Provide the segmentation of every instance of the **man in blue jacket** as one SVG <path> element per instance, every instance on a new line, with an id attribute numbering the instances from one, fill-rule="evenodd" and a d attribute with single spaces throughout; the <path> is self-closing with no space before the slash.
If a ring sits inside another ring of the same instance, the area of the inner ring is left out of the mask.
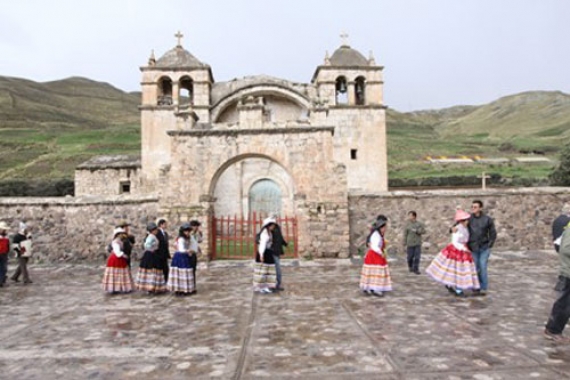
<path id="1" fill-rule="evenodd" d="M 472 214 L 469 220 L 469 239 L 468 246 L 472 253 L 481 287 L 479 291 L 475 291 L 475 294 L 485 296 L 488 288 L 488 276 L 487 269 L 488 261 L 491 251 L 496 239 L 496 231 L 493 219 L 487 215 L 483 213 L 483 202 L 479 200 L 473 200 L 471 208 Z"/>

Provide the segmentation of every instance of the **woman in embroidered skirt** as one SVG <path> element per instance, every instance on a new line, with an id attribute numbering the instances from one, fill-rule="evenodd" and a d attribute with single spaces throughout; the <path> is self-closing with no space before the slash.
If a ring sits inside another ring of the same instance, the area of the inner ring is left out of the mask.
<path id="1" fill-rule="evenodd" d="M 158 232 L 158 226 L 153 221 L 147 225 L 147 231 L 149 232 L 145 240 L 144 245 L 145 252 L 141 260 L 135 283 L 138 290 L 145 291 L 152 293 L 160 293 L 166 291 L 166 284 L 164 276 L 164 261 L 158 251 L 159 242 L 156 236 Z"/>
<path id="2" fill-rule="evenodd" d="M 265 294 L 272 293 L 276 287 L 276 276 L 275 263 L 273 258 L 272 243 L 272 232 L 275 227 L 277 222 L 274 218 L 266 218 L 263 222 L 262 228 L 259 237 L 259 242 L 253 267 L 254 268 L 253 279 L 253 291 Z"/>
<path id="3" fill-rule="evenodd" d="M 176 246 L 177 248 L 172 260 L 169 273 L 167 285 L 167 289 L 178 295 L 188 295 L 193 293 L 195 289 L 194 282 L 194 277 L 191 259 L 191 255 L 195 255 L 196 247 L 191 246 L 191 235 L 192 228 L 189 223 L 184 223 L 179 230 L 179 235 L 176 240 Z"/>
<path id="4" fill-rule="evenodd" d="M 443 249 L 433 260 L 426 270 L 426 273 L 436 281 L 444 284 L 449 291 L 459 296 L 465 296 L 464 291 L 468 289 L 476 290 L 480 288 L 479 282 L 476 269 L 472 255 L 467 246 L 469 238 L 468 226 L 470 214 L 462 210 L 457 210 L 455 216 L 455 220 L 458 224 L 452 228 L 452 242 Z"/>
<path id="5" fill-rule="evenodd" d="M 112 294 L 123 293 L 130 293 L 133 289 L 133 281 L 127 259 L 123 249 L 124 247 L 124 241 L 127 237 L 125 230 L 122 228 L 116 228 L 113 234 L 114 238 L 111 244 L 111 253 L 107 261 L 103 279 L 103 290 L 108 293 Z"/>
<path id="6" fill-rule="evenodd" d="M 367 295 L 373 295 L 378 297 L 382 297 L 384 292 L 392 290 L 391 278 L 387 260 L 386 261 L 384 235 L 387 228 L 388 219 L 385 216 L 379 216 L 373 226 L 373 229 L 368 239 L 368 249 L 361 272 L 360 289 Z"/>

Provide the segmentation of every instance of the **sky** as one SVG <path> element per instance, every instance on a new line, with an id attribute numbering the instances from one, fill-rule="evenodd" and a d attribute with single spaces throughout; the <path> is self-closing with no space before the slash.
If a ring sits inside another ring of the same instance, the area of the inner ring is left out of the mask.
<path id="1" fill-rule="evenodd" d="M 41 82 L 79 76 L 109 83 L 125 91 L 139 91 L 141 76 L 139 67 L 145 65 L 153 48 L 157 58 L 176 45 L 175 33 L 180 30 L 184 35 L 182 45 L 201 61 L 211 65 L 215 81 L 224 81 L 251 75 L 265 74 L 297 82 L 309 83 L 317 66 L 322 64 L 326 50 L 331 54 L 341 45 L 340 33 L 347 32 L 351 46 L 367 57 L 372 50 L 377 64 L 384 66 L 385 102 L 389 107 L 403 111 L 483 104 L 514 93 L 537 90 L 556 90 L 570 93 L 570 0 L 153 0 L 0 0 L 0 75 L 24 78 Z"/>

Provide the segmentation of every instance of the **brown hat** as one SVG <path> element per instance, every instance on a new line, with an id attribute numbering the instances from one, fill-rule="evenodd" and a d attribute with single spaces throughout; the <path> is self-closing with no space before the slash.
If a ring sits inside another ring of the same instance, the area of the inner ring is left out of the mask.
<path id="1" fill-rule="evenodd" d="M 121 220 L 116 226 L 117 227 L 123 227 L 123 228 L 131 225 L 130 223 L 125 220 Z"/>

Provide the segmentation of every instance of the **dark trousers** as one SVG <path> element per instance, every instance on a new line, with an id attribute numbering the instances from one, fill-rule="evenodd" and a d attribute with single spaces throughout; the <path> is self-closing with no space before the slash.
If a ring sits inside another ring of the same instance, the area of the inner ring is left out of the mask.
<path id="1" fill-rule="evenodd" d="M 550 316 L 546 325 L 546 329 L 553 334 L 562 334 L 563 331 L 570 318 L 570 278 L 560 276 L 556 287 L 557 293 L 557 298 L 553 305 Z"/>
<path id="2" fill-rule="evenodd" d="M 193 254 L 190 254 L 190 266 L 193 270 L 194 288 L 195 290 L 196 288 L 196 274 L 197 260 L 197 256 L 195 253 L 191 253 Z"/>
<path id="3" fill-rule="evenodd" d="M 164 257 L 160 260 L 163 262 L 163 271 L 165 282 L 167 282 L 168 281 L 169 269 L 168 257 Z"/>
<path id="4" fill-rule="evenodd" d="M 419 271 L 419 267 L 421 256 L 421 245 L 417 245 L 419 246 L 408 246 L 407 249 L 407 258 L 408 266 L 411 271 Z"/>
<path id="5" fill-rule="evenodd" d="M 20 279 L 19 278 L 21 274 L 23 277 L 24 282 L 26 282 L 30 280 L 27 268 L 27 264 L 29 259 L 28 257 L 18 257 L 18 262 L 19 264 L 15 272 L 12 277 L 12 279 L 16 280 Z"/>
<path id="6" fill-rule="evenodd" d="M 8 260 L 8 255 L 7 253 L 5 254 L 0 254 L 0 286 L 4 284 L 6 281 L 7 266 Z"/>

